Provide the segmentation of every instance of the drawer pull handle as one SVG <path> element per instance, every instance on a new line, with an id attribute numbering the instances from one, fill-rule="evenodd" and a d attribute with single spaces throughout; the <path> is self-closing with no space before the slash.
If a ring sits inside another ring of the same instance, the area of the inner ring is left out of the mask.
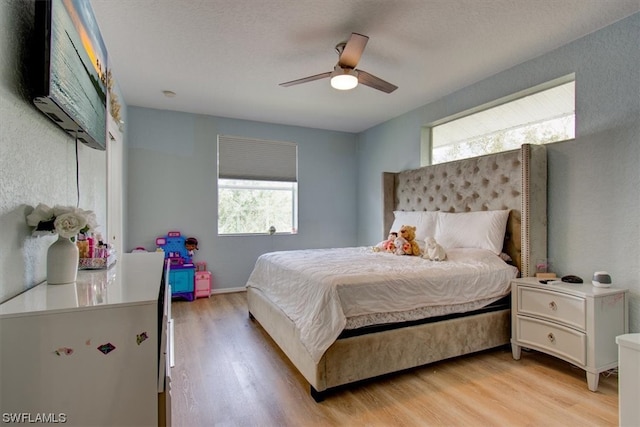
<path id="1" fill-rule="evenodd" d="M 557 309 L 557 304 L 553 301 L 549 303 L 549 308 L 554 311 L 558 310 Z"/>
<path id="2" fill-rule="evenodd" d="M 553 333 L 549 333 L 547 337 L 548 339 L 551 343 L 555 342 L 555 335 L 554 337 Z"/>

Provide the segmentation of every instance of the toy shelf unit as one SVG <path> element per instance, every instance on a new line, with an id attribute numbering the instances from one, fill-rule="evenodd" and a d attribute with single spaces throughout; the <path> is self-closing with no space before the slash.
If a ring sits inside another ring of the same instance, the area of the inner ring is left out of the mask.
<path id="1" fill-rule="evenodd" d="M 167 235 L 156 238 L 156 246 L 164 251 L 165 260 L 168 260 L 169 276 L 169 282 L 171 286 L 171 290 L 172 298 L 183 298 L 192 301 L 195 299 L 195 266 L 192 260 L 192 256 L 185 244 L 186 240 L 179 231 L 169 231 Z"/>

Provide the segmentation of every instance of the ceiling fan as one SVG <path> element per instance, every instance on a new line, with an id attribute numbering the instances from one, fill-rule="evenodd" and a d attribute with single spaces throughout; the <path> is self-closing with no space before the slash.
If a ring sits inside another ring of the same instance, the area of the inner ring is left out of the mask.
<path id="1" fill-rule="evenodd" d="M 387 93 L 392 93 L 398 87 L 365 71 L 355 68 L 370 37 L 356 33 L 352 33 L 348 41 L 339 43 L 335 48 L 339 56 L 338 62 L 335 66 L 333 71 L 319 74 L 283 83 L 279 86 L 287 87 L 330 77 L 332 87 L 341 90 L 347 90 L 355 88 L 359 83 Z"/>

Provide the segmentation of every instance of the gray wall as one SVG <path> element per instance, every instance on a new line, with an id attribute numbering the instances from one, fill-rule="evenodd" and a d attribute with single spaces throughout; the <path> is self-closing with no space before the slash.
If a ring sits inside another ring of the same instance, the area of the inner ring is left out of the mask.
<path id="1" fill-rule="evenodd" d="M 263 253 L 275 250 L 352 246 L 356 245 L 356 138 L 353 134 L 142 108 L 129 107 L 128 183 L 128 223 L 125 251 L 140 246 L 155 251 L 155 238 L 173 230 L 180 231 L 183 236 L 195 236 L 199 241 L 199 249 L 194 256 L 194 261 L 205 261 L 213 275 L 214 289 L 244 287 L 257 257 Z M 218 134 L 274 140 L 290 141 L 298 144 L 299 190 L 299 233 L 294 235 L 217 236 L 217 138 Z"/>
<path id="2" fill-rule="evenodd" d="M 548 145 L 548 252 L 559 274 L 577 274 L 589 280 L 595 270 L 606 270 L 612 275 L 615 285 L 629 288 L 631 292 L 630 330 L 640 333 L 640 134 L 640 13 L 628 18 L 551 52 L 486 79 L 362 133 L 358 137 L 358 243 L 363 246 L 373 244 L 382 239 L 381 186 L 381 171 L 397 171 L 420 166 L 420 130 L 422 126 L 451 115 L 556 78 L 576 72 L 576 140 Z"/>
<path id="3" fill-rule="evenodd" d="M 46 251 L 56 237 L 31 238 L 31 229 L 26 225 L 25 216 L 39 203 L 69 205 L 76 205 L 76 186 L 75 141 L 34 107 L 30 96 L 28 75 L 31 50 L 29 43 L 33 25 L 34 1 L 2 0 L 0 4 L 0 98 L 0 302 L 46 279 Z M 103 233 L 106 226 L 106 153 L 79 145 L 80 182 L 80 207 L 95 211 Z"/>

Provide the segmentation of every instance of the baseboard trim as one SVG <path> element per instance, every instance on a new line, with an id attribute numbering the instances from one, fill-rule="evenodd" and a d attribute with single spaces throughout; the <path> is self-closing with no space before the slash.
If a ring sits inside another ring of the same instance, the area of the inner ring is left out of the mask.
<path id="1" fill-rule="evenodd" d="M 211 293 L 212 295 L 217 294 L 231 293 L 242 292 L 246 292 L 246 286 L 241 286 L 243 287 L 226 288 L 216 289 L 212 289 Z"/>

